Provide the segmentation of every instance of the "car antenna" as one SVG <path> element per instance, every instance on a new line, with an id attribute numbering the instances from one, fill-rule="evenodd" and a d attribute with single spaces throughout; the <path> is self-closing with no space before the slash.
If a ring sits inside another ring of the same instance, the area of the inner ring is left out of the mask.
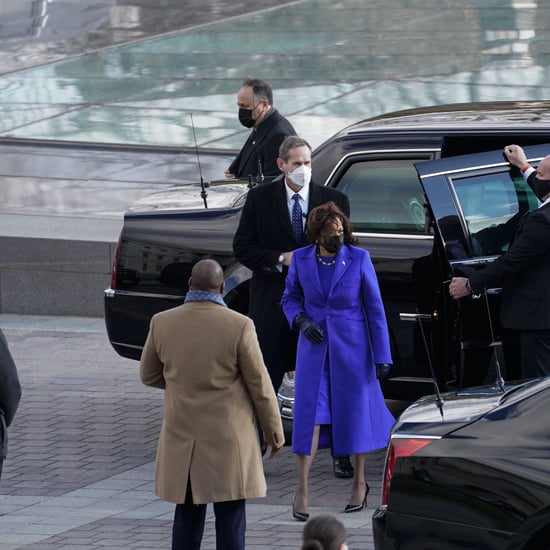
<path id="1" fill-rule="evenodd" d="M 496 348 L 499 344 L 495 340 L 494 330 L 490 311 L 488 297 L 489 291 L 488 293 L 487 288 L 484 293 L 484 299 L 486 306 L 488 316 L 490 331 L 491 338 L 491 342 L 490 347 L 493 347 L 493 351 L 495 359 L 496 373 L 496 377 L 495 384 L 499 387 L 502 392 L 505 392 L 504 381 L 502 375 L 502 371 L 497 352 Z"/>
<path id="2" fill-rule="evenodd" d="M 259 184 L 263 183 L 265 178 L 262 170 L 262 166 L 261 159 L 258 159 L 257 164 L 258 172 L 257 176 L 257 180 Z"/>
<path id="3" fill-rule="evenodd" d="M 202 173 L 199 154 L 197 142 L 196 138 L 195 129 L 193 118 L 193 114 L 190 113 L 191 122 L 194 140 L 195 148 L 197 159 L 200 177 L 201 189 L 201 198 L 203 199 L 205 208 L 208 209 L 207 202 L 207 194 L 203 178 Z"/>
<path id="4" fill-rule="evenodd" d="M 440 412 L 442 420 L 444 419 L 444 415 L 443 408 L 444 402 L 441 395 L 432 362 L 430 350 L 428 346 L 422 321 L 423 319 L 432 320 L 431 315 L 427 314 L 420 314 L 417 309 L 417 320 L 418 320 L 423 341 L 426 352 L 431 375 L 435 391 L 436 399 L 436 404 Z"/>

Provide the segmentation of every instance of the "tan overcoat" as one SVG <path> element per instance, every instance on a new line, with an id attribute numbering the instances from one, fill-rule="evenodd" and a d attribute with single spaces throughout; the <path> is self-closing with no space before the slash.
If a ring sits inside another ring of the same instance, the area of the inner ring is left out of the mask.
<path id="1" fill-rule="evenodd" d="M 262 357 L 253 323 L 249 318 L 211 301 L 196 301 L 156 314 L 152 319 L 140 363 L 140 377 L 144 384 L 164 389 L 164 416 L 157 451 L 155 482 L 156 495 L 174 504 L 184 502 L 189 477 L 195 504 L 262 497 L 266 496 L 266 486 L 258 438 L 255 411 L 263 428 L 266 444 L 280 447 L 284 442 L 282 424 L 274 391 Z"/>

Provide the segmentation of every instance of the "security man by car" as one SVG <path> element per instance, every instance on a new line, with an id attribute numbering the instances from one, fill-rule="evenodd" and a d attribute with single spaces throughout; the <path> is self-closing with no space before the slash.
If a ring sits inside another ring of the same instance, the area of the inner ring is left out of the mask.
<path id="1" fill-rule="evenodd" d="M 280 174 L 277 163 L 279 148 L 285 136 L 297 134 L 291 123 L 273 107 L 273 94 L 271 86 L 266 82 L 259 79 L 245 78 L 237 94 L 238 115 L 240 123 L 247 128 L 252 128 L 251 133 L 237 156 L 225 172 L 225 177 L 231 179 L 252 177 L 259 182 L 266 178 L 271 179 Z"/>
<path id="2" fill-rule="evenodd" d="M 503 287 L 501 305 L 500 320 L 502 327 L 516 332 L 519 338 L 521 359 L 521 376 L 527 378 L 550 375 L 550 171 L 550 155 L 541 160 L 536 170 L 530 166 L 522 148 L 517 145 L 509 145 L 504 148 L 504 153 L 510 163 L 519 169 L 541 203 L 539 207 L 522 218 L 508 250 L 486 267 L 468 277 L 453 277 L 449 287 L 450 295 L 456 299 L 484 292 L 486 288 Z"/>

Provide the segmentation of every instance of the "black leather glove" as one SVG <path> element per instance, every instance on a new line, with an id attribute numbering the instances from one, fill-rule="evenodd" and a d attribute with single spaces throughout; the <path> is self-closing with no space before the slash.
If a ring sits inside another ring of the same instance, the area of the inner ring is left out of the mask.
<path id="1" fill-rule="evenodd" d="M 383 380 L 387 377 L 389 373 L 391 368 L 391 364 L 385 364 L 387 363 L 380 364 L 378 363 L 375 365 L 376 369 L 376 378 L 379 380 Z"/>
<path id="2" fill-rule="evenodd" d="M 313 343 L 321 343 L 324 339 L 324 334 L 322 330 L 316 322 L 312 320 L 306 315 L 302 312 L 297 314 L 295 318 L 293 323 L 295 327 L 299 328 L 301 332 L 305 335 L 308 340 Z"/>

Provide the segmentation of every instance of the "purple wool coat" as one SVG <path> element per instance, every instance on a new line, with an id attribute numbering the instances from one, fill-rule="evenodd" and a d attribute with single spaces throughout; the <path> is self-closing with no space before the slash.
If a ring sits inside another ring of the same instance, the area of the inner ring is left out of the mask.
<path id="1" fill-rule="evenodd" d="M 376 275 L 368 252 L 355 246 L 344 245 L 337 255 L 329 295 L 324 295 L 319 278 L 315 244 L 294 251 L 282 299 L 283 310 L 291 326 L 297 314 L 303 312 L 320 325 L 326 337 L 321 344 L 312 343 L 300 332 L 298 343 L 295 382 L 295 400 L 292 449 L 294 453 L 310 455 L 315 421 L 316 406 L 323 369 L 327 356 L 330 368 L 331 406 L 332 425 L 322 429 L 318 448 L 331 447 L 335 456 L 363 453 L 386 446 L 394 419 L 387 407 L 375 371 L 375 363 L 392 363 L 386 318 Z"/>

